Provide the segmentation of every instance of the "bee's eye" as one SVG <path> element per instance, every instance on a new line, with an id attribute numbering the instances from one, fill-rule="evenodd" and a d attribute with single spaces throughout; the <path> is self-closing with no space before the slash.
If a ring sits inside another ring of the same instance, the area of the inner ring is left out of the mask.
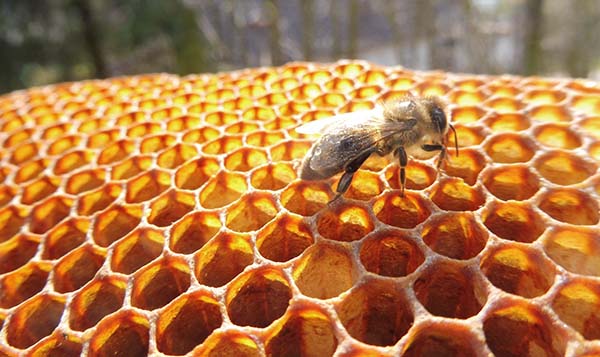
<path id="1" fill-rule="evenodd" d="M 443 133 L 447 126 L 447 122 L 445 114 L 440 108 L 435 108 L 430 112 L 433 123 L 434 123 L 437 127 L 440 133 Z"/>

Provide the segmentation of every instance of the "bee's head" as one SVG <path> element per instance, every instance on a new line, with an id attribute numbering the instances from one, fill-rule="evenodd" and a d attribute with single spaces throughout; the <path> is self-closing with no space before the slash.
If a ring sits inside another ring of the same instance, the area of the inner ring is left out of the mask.
<path id="1" fill-rule="evenodd" d="M 448 122 L 447 117 L 444 110 L 445 105 L 441 99 L 436 97 L 428 98 L 428 111 L 433 125 L 436 131 L 443 137 L 450 128 L 453 132 L 455 141 L 456 151 L 458 156 L 458 147 L 457 136 L 455 128 Z"/>

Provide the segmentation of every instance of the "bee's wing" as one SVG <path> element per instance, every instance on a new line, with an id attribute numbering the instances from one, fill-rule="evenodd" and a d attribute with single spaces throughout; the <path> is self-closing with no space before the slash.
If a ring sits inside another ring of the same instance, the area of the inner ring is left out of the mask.
<path id="1" fill-rule="evenodd" d="M 373 109 L 369 110 L 365 110 L 340 114 L 306 123 L 300 126 L 295 129 L 297 133 L 310 135 L 313 134 L 321 134 L 329 130 L 330 127 L 340 125 L 355 125 L 361 122 L 367 121 L 371 118 L 376 117 L 379 113 L 381 109 Z"/>

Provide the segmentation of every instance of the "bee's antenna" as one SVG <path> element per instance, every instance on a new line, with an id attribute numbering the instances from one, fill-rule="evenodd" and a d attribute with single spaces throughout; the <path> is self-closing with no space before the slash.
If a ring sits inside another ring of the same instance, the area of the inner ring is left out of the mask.
<path id="1" fill-rule="evenodd" d="M 457 134 L 455 129 L 452 124 L 448 124 L 452 131 L 453 131 L 455 144 L 456 155 L 458 158 L 459 154 L 458 143 L 457 138 Z"/>

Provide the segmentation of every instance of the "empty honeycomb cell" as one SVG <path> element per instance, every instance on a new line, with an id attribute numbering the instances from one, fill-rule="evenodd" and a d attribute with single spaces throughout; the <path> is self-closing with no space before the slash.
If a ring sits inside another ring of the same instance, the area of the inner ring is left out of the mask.
<path id="1" fill-rule="evenodd" d="M 477 314 L 485 303 L 487 299 L 487 294 L 484 283 L 475 270 L 468 267 L 462 267 L 453 263 L 436 262 L 428 267 L 414 282 L 413 287 L 416 296 L 420 303 L 433 315 L 454 318 L 465 319 Z"/>
<path id="2" fill-rule="evenodd" d="M 358 170 L 355 174 L 350 186 L 344 195 L 345 198 L 367 201 L 381 193 L 384 188 L 383 182 L 379 179 L 379 175 L 375 173 L 363 170 Z"/>
<path id="3" fill-rule="evenodd" d="M 260 130 L 260 126 L 258 124 L 251 122 L 241 121 L 237 122 L 227 126 L 225 129 L 225 133 L 235 134 L 246 133 L 252 133 L 257 131 Z"/>
<path id="4" fill-rule="evenodd" d="M 295 88 L 290 91 L 290 96 L 297 100 L 310 100 L 317 97 L 323 93 L 321 86 L 315 83 L 308 83 L 306 84 L 302 84 Z"/>
<path id="5" fill-rule="evenodd" d="M 149 205 L 150 211 L 149 215 L 147 217 L 149 223 L 162 227 L 165 226 L 169 226 L 174 222 L 178 220 L 187 213 L 194 209 L 195 205 L 195 195 L 191 193 L 181 192 L 173 189 L 166 192 L 160 196 Z"/>
<path id="6" fill-rule="evenodd" d="M 450 93 L 449 97 L 451 102 L 455 103 L 457 105 L 466 107 L 473 106 L 481 105 L 481 104 L 486 98 L 483 92 L 479 90 L 475 91 L 455 90 Z"/>
<path id="7" fill-rule="evenodd" d="M 343 204 L 339 205 L 329 205 L 317 218 L 317 230 L 325 238 L 338 241 L 354 241 L 362 238 L 374 229 L 374 222 L 366 209 L 361 206 L 357 206 L 348 204 Z"/>
<path id="8" fill-rule="evenodd" d="M 461 106 L 452 109 L 451 114 L 452 121 L 458 123 L 465 124 L 474 123 L 480 121 L 487 113 L 485 110 L 478 106 Z"/>
<path id="9" fill-rule="evenodd" d="M 202 144 L 218 138 L 220 134 L 218 130 L 209 126 L 200 126 L 202 127 L 192 129 L 185 132 L 184 133 L 181 140 L 186 143 L 195 144 Z"/>
<path id="10" fill-rule="evenodd" d="M 238 201 L 231 205 L 227 210 L 225 220 L 225 225 L 230 229 L 239 232 L 246 232 L 258 230 L 277 215 L 278 211 L 275 200 L 270 193 L 258 192 L 253 192 L 244 196 Z"/>
<path id="11" fill-rule="evenodd" d="M 544 242 L 544 251 L 554 262 L 571 272 L 584 275 L 600 276 L 600 234 L 596 228 L 572 227 L 556 227 L 549 231 Z"/>
<path id="12" fill-rule="evenodd" d="M 219 161 L 216 159 L 208 157 L 202 157 L 198 159 L 191 161 L 180 167 L 175 174 L 175 185 L 180 188 L 184 189 L 193 190 L 198 188 L 204 184 L 208 179 L 216 175 L 220 168 Z"/>
<path id="13" fill-rule="evenodd" d="M 501 165 L 493 167 L 486 171 L 483 177 L 483 183 L 490 193 L 500 199 L 505 201 L 512 200 L 524 201 L 530 198 L 537 193 L 540 188 L 540 180 L 527 166 L 518 164 L 516 165 Z"/>
<path id="14" fill-rule="evenodd" d="M 518 100 L 512 98 L 506 97 L 501 97 L 490 100 L 486 103 L 488 107 L 492 108 L 498 113 L 510 113 L 519 112 L 524 106 L 524 104 Z"/>
<path id="15" fill-rule="evenodd" d="M 402 356 L 409 357 L 434 356 L 449 356 L 472 357 L 480 355 L 485 355 L 484 352 L 479 352 L 477 347 L 480 343 L 471 329 L 465 326 L 447 322 L 432 323 L 429 322 L 419 325 L 413 329 L 409 335 L 408 340 L 402 351 Z"/>
<path id="16" fill-rule="evenodd" d="M 343 106 L 347 101 L 346 95 L 339 93 L 325 93 L 318 96 L 311 100 L 315 106 L 322 108 L 338 108 Z"/>
<path id="17" fill-rule="evenodd" d="M 288 102 L 289 98 L 287 94 L 285 93 L 278 93 L 274 92 L 276 93 L 270 93 L 256 99 L 256 102 L 261 105 L 268 106 L 272 106 L 283 105 L 283 104 Z"/>
<path id="18" fill-rule="evenodd" d="M 46 294 L 41 295 L 37 295 L 18 307 L 11 315 L 10 319 L 7 324 L 6 333 L 6 340 L 12 346 L 17 348 L 24 349 L 31 346 L 43 338 L 50 335 L 59 324 L 65 305 L 65 297 Z"/>
<path id="19" fill-rule="evenodd" d="M 224 164 L 225 168 L 234 171 L 240 171 L 245 172 L 250 170 L 258 166 L 265 164 L 269 161 L 266 152 L 260 149 L 254 148 L 245 147 L 234 151 L 225 157 Z"/>
<path id="20" fill-rule="evenodd" d="M 238 116 L 235 112 L 229 111 L 215 111 L 213 112 L 207 113 L 204 119 L 206 123 L 211 124 L 217 126 L 222 126 L 233 123 L 237 122 L 239 120 Z"/>
<path id="21" fill-rule="evenodd" d="M 77 207 L 77 211 L 80 215 L 89 216 L 104 209 L 117 199 L 121 193 L 122 189 L 120 185 L 116 184 L 108 184 L 96 190 L 80 195 Z"/>
<path id="22" fill-rule="evenodd" d="M 104 276 L 104 277 L 94 280 L 75 295 L 70 305 L 69 323 L 69 327 L 76 331 L 84 331 L 95 326 L 102 318 L 118 310 L 123 304 L 127 282 L 124 278 L 111 276 Z"/>
<path id="23" fill-rule="evenodd" d="M 417 245 L 413 237 L 401 231 L 390 230 L 376 233 L 365 240 L 360 249 L 360 260 L 366 270 L 372 273 L 384 276 L 397 277 L 405 276 L 414 272 L 424 261 L 424 254 Z"/>
<path id="24" fill-rule="evenodd" d="M 585 133 L 591 136 L 596 139 L 600 139 L 600 116 L 595 116 L 597 117 L 590 117 L 583 120 L 579 124 Z"/>
<path id="25" fill-rule="evenodd" d="M 588 162 L 573 154 L 568 152 L 558 151 L 550 151 L 535 159 L 534 166 L 539 174 L 547 180 L 560 185 L 570 185 L 579 183 L 585 180 L 596 172 L 598 167 L 594 163 Z"/>
<path id="26" fill-rule="evenodd" d="M 273 145 L 285 140 L 285 134 L 281 132 L 277 131 L 257 131 L 245 136 L 245 140 L 246 144 L 259 147 L 265 147 Z"/>
<path id="27" fill-rule="evenodd" d="M 494 132 L 513 131 L 520 131 L 525 130 L 531 126 L 530 121 L 528 117 L 522 114 L 518 113 L 495 113 L 487 118 L 485 121 L 487 126 Z"/>
<path id="28" fill-rule="evenodd" d="M 206 208 L 219 208 L 229 204 L 239 198 L 247 189 L 246 177 L 239 173 L 233 173 L 224 171 L 220 171 L 210 179 L 202 190 L 199 195 L 199 200 L 201 205 Z"/>
<path id="29" fill-rule="evenodd" d="M 29 214 L 29 210 L 23 207 L 15 206 L 7 206 L 0 209 L 0 243 L 4 242 L 17 234 L 22 228 L 22 226 L 25 222 Z"/>
<path id="30" fill-rule="evenodd" d="M 22 118 L 18 117 L 14 117 L 3 121 L 2 125 L 0 127 L 0 131 L 5 132 L 7 133 L 17 129 L 21 128 L 25 125 L 25 121 Z"/>
<path id="31" fill-rule="evenodd" d="M 301 81 L 304 83 L 316 83 L 318 84 L 323 83 L 329 80 L 333 77 L 333 74 L 329 71 L 325 69 L 312 69 L 314 70 L 310 70 L 305 73 L 301 75 Z"/>
<path id="32" fill-rule="evenodd" d="M 506 133 L 493 136 L 486 144 L 485 150 L 492 160 L 497 163 L 509 163 L 528 162 L 533 156 L 537 148 L 531 140 L 521 135 L 513 133 Z"/>
<path id="33" fill-rule="evenodd" d="M 495 248 L 484 255 L 480 264 L 482 271 L 491 283 L 498 288 L 509 293 L 518 295 L 527 298 L 533 298 L 546 293 L 553 283 L 555 274 L 555 269 L 553 264 L 537 251 L 528 247 L 518 246 L 505 246 L 495 247 Z"/>
<path id="34" fill-rule="evenodd" d="M 200 117 L 196 115 L 183 115 L 170 120 L 166 123 L 166 131 L 179 133 L 188 130 L 197 128 L 202 125 L 202 121 Z"/>
<path id="35" fill-rule="evenodd" d="M 29 228 L 32 233 L 42 234 L 46 232 L 68 216 L 74 201 L 68 197 L 54 196 L 56 197 L 51 197 L 37 205 L 33 208 L 30 217 Z"/>
<path id="36" fill-rule="evenodd" d="M 108 124 L 108 120 L 104 118 L 93 118 L 80 122 L 76 130 L 81 133 L 87 134 L 91 134 L 95 133 L 99 130 L 105 129 L 109 126 Z"/>
<path id="37" fill-rule="evenodd" d="M 166 257 L 152 263 L 136 272 L 133 279 L 133 284 L 131 294 L 131 304 L 136 307 L 146 310 L 153 310 L 164 306 L 188 290 L 191 282 L 190 270 L 188 265 L 185 260 L 172 257 Z"/>
<path id="38" fill-rule="evenodd" d="M 96 169 L 94 170 L 87 170 L 79 172 L 73 175 L 68 179 L 66 184 L 65 191 L 70 194 L 76 195 L 86 191 L 89 191 L 99 187 L 104 183 L 106 178 L 106 174 L 105 170 L 101 169 Z"/>
<path id="39" fill-rule="evenodd" d="M 252 172 L 250 178 L 250 182 L 253 187 L 257 189 L 276 191 L 286 186 L 296 178 L 296 172 L 291 163 L 279 162 L 277 163 L 273 163 L 260 167 Z"/>
<path id="40" fill-rule="evenodd" d="M 400 196 L 400 191 L 395 191 L 385 193 L 373 203 L 373 212 L 380 221 L 386 224 L 402 228 L 414 228 L 428 218 L 431 212 L 423 197 L 419 193 L 406 192 L 404 196 Z"/>
<path id="41" fill-rule="evenodd" d="M 194 350 L 194 356 L 206 356 L 211 357 L 228 356 L 251 357 L 258 357 L 262 356 L 259 347 L 253 338 L 247 334 L 236 330 L 229 329 L 225 331 L 217 331 L 212 334 L 200 345 L 198 349 Z"/>
<path id="42" fill-rule="evenodd" d="M 303 181 L 296 181 L 284 189 L 281 194 L 280 199 L 281 204 L 288 210 L 303 216 L 311 216 L 322 210 L 333 197 L 333 194 L 329 185 L 325 182 Z"/>
<path id="43" fill-rule="evenodd" d="M 168 169 L 173 169 L 178 167 L 187 161 L 197 156 L 198 152 L 194 146 L 187 144 L 178 144 L 161 152 L 157 158 L 157 163 L 160 167 Z"/>
<path id="44" fill-rule="evenodd" d="M 562 321 L 568 324 L 582 335 L 586 340 L 596 340 L 600 339 L 600 285 L 596 281 L 585 279 L 578 279 L 561 286 L 552 303 L 552 307 Z"/>
<path id="45" fill-rule="evenodd" d="M 293 77 L 283 77 L 281 78 L 276 80 L 270 84 L 271 88 L 271 90 L 276 91 L 288 91 L 295 88 L 300 84 L 299 80 Z M 335 77 L 332 81 L 336 79 Z"/>
<path id="46" fill-rule="evenodd" d="M 465 79 L 459 80 L 454 83 L 454 86 L 463 90 L 469 90 L 473 91 L 487 83 L 484 80 L 475 78 L 469 78 Z"/>
<path id="47" fill-rule="evenodd" d="M 64 123 L 60 124 L 53 125 L 43 130 L 41 134 L 41 138 L 46 140 L 57 139 L 64 136 L 68 133 L 72 131 L 73 127 L 72 123 Z"/>
<path id="48" fill-rule="evenodd" d="M 588 115 L 600 115 L 600 99 L 597 94 L 595 95 L 583 95 L 577 96 L 571 99 L 571 104 L 575 109 L 584 113 Z"/>
<path id="49" fill-rule="evenodd" d="M 352 91 L 356 86 L 355 81 L 350 78 L 339 77 L 335 77 L 328 81 L 323 84 L 324 88 L 328 91 L 346 93 Z"/>
<path id="50" fill-rule="evenodd" d="M 238 326 L 244 326 L 265 327 L 269 325 L 274 321 L 282 316 L 288 307 L 292 295 L 288 281 L 278 269 L 272 268 L 262 268 L 246 272 L 232 281 L 227 290 L 225 301 L 228 314 L 231 321 Z"/>
<path id="51" fill-rule="evenodd" d="M 171 183 L 171 176 L 169 173 L 156 169 L 152 169 L 141 174 L 132 179 L 127 182 L 127 188 L 125 200 L 129 203 L 140 203 L 151 199 L 159 195 L 170 187 Z"/>
<path id="52" fill-rule="evenodd" d="M 598 223 L 600 214 L 597 200 L 590 196 L 589 194 L 579 190 L 566 189 L 553 189 L 549 190 L 542 195 L 538 204 L 540 209 L 553 218 L 559 221 L 575 225 L 594 225 Z"/>
<path id="53" fill-rule="evenodd" d="M 450 87 L 442 82 L 438 81 L 432 81 L 430 82 L 425 82 L 420 84 L 416 87 L 416 91 L 422 96 L 443 96 L 450 91 Z"/>
<path id="54" fill-rule="evenodd" d="M 90 135 L 85 145 L 89 148 L 103 148 L 113 142 L 117 141 L 122 138 L 120 129 L 111 129 L 103 131 Z"/>
<path id="55" fill-rule="evenodd" d="M 46 154 L 51 156 L 55 155 L 59 155 L 71 149 L 78 147 L 81 142 L 81 137 L 76 135 L 69 135 L 71 136 L 66 136 L 59 139 L 51 143 L 46 150 Z"/>
<path id="56" fill-rule="evenodd" d="M 9 162 L 15 165 L 20 165 L 34 159 L 38 158 L 39 146 L 37 143 L 25 143 L 15 148 L 11 156 L 10 157 Z"/>
<path id="57" fill-rule="evenodd" d="M 24 164 L 20 166 L 18 170 L 17 170 L 13 179 L 16 184 L 20 184 L 28 181 L 39 176 L 50 164 L 50 160 L 46 159 L 39 159 Z"/>
<path id="58" fill-rule="evenodd" d="M 430 186 L 435 182 L 437 175 L 436 169 L 424 163 L 411 160 L 406 168 L 406 189 L 415 190 L 422 190 Z M 385 173 L 385 177 L 389 185 L 393 189 L 400 189 L 399 168 L 395 165 L 389 166 Z"/>
<path id="59" fill-rule="evenodd" d="M 359 62 L 349 62 L 341 61 L 333 67 L 333 71 L 337 74 L 343 77 L 355 78 L 362 74 L 367 68 L 365 65 Z M 339 78 L 338 76 L 334 78 Z"/>
<path id="60" fill-rule="evenodd" d="M 51 269 L 51 265 L 46 263 L 31 262 L 20 268 L 10 273 L 3 275 L 0 279 L 0 308 L 10 308 L 17 305 L 40 292 L 45 286 Z"/>
<path id="61" fill-rule="evenodd" d="M 91 245 L 85 245 L 72 251 L 60 259 L 54 267 L 53 284 L 54 290 L 60 293 L 64 293 L 76 290 L 80 288 L 88 282 L 93 279 L 97 272 L 104 263 L 106 253 L 102 250 Z"/>
<path id="62" fill-rule="evenodd" d="M 493 354 L 497 356 L 531 356 L 535 355 L 552 356 L 563 356 L 565 351 L 565 340 L 555 329 L 549 318 L 536 307 L 524 301 L 506 300 L 489 311 L 483 321 L 483 330 L 487 345 Z"/>
<path id="63" fill-rule="evenodd" d="M 50 337 L 45 339 L 39 343 L 35 345 L 35 347 L 30 350 L 28 356 L 53 356 L 76 357 L 81 355 L 83 346 L 82 339 L 79 337 L 69 335 L 63 332 L 55 331 Z"/>
<path id="64" fill-rule="evenodd" d="M 178 253 L 189 254 L 199 249 L 215 235 L 221 228 L 222 224 L 217 213 L 207 212 L 195 212 L 186 216 L 178 222 L 171 228 L 171 232 L 169 244 L 169 248 L 173 251 Z"/>
<path id="65" fill-rule="evenodd" d="M 254 104 L 253 100 L 249 98 L 240 97 L 236 97 L 222 102 L 221 104 L 223 109 L 226 110 L 242 110 L 247 109 L 253 106 Z"/>
<path id="66" fill-rule="evenodd" d="M 573 149 L 581 146 L 582 142 L 578 135 L 566 125 L 562 124 L 547 124 L 534 128 L 534 135 L 538 142 L 550 147 L 564 149 Z"/>
<path id="67" fill-rule="evenodd" d="M 199 101 L 199 102 L 189 106 L 188 109 L 188 113 L 195 114 L 202 114 L 206 113 L 213 112 L 219 108 L 219 107 L 218 103 L 206 101 L 205 102 L 203 97 L 203 100 Z"/>
<path id="68" fill-rule="evenodd" d="M 86 240 L 86 236 L 90 226 L 89 220 L 82 218 L 70 218 L 55 227 L 44 236 L 44 248 L 42 254 L 42 259 L 56 260 L 80 245 Z"/>
<path id="69" fill-rule="evenodd" d="M 10 135 L 4 140 L 3 141 L 2 145 L 3 147 L 8 149 L 9 148 L 14 147 L 31 139 L 31 138 L 33 134 L 33 130 L 31 129 L 22 129 Z"/>
<path id="70" fill-rule="evenodd" d="M 489 230 L 500 238 L 526 243 L 532 243 L 545 231 L 546 224 L 543 220 L 530 204 L 525 202 L 516 202 L 512 201 L 508 202 L 491 201 L 481 215 L 482 221 Z"/>
<path id="71" fill-rule="evenodd" d="M 552 123 L 568 122 L 572 120 L 571 114 L 564 106 L 547 104 L 534 107 L 529 111 L 529 115 L 531 119 L 542 122 L 554 122 Z"/>
<path id="72" fill-rule="evenodd" d="M 252 264 L 254 258 L 253 253 L 253 249 L 248 235 L 236 233 L 221 233 L 211 240 L 198 251 L 195 255 L 195 275 L 199 283 L 207 286 L 218 287 L 226 284 L 243 271 L 246 266 Z"/>
<path id="73" fill-rule="evenodd" d="M 56 161 L 53 172 L 57 175 L 62 175 L 73 171 L 77 169 L 82 168 L 86 166 L 90 163 L 92 156 L 92 152 L 79 150 L 70 152 L 62 156 Z"/>
<path id="74" fill-rule="evenodd" d="M 270 149 L 271 159 L 276 162 L 279 161 L 292 161 L 296 159 L 302 159 L 306 154 L 309 150 L 313 143 L 308 142 L 294 141 L 287 141 L 281 143 L 274 146 Z M 227 164 L 227 158 L 226 160 L 226 166 Z"/>
<path id="75" fill-rule="evenodd" d="M 486 138 L 487 134 L 482 127 L 474 126 L 465 126 L 461 124 L 458 124 L 454 127 L 457 133 L 457 137 L 461 139 L 458 140 L 458 147 L 465 147 L 478 145 Z M 450 136 L 447 146 L 451 147 L 455 146 L 454 136 Z"/>
<path id="76" fill-rule="evenodd" d="M 238 136 L 224 136 L 213 140 L 207 143 L 202 147 L 202 151 L 207 154 L 214 155 L 229 153 L 242 147 L 243 147 L 243 143 L 242 136 L 236 135 Z"/>
<path id="77" fill-rule="evenodd" d="M 362 86 L 356 86 L 348 95 L 355 100 L 359 100 L 364 99 L 369 100 L 377 96 L 380 92 L 384 91 L 382 87 L 378 85 L 366 85 Z"/>
<path id="78" fill-rule="evenodd" d="M 21 197 L 21 204 L 31 205 L 36 203 L 42 200 L 55 192 L 58 188 L 61 182 L 60 178 L 52 176 L 44 176 L 24 186 Z"/>
<path id="79" fill-rule="evenodd" d="M 267 356 L 297 356 L 301 355 L 312 356 L 329 356 L 333 355 L 337 347 L 338 343 L 334 330 L 333 322 L 330 317 L 317 306 L 305 304 L 297 304 L 301 306 L 288 310 L 287 314 L 269 329 L 269 331 L 265 336 L 265 351 Z"/>
<path id="80" fill-rule="evenodd" d="M 223 89 L 219 89 L 212 91 L 208 92 L 206 95 L 206 100 L 211 101 L 222 101 L 236 97 L 238 95 L 234 90 L 227 88 L 221 88 Z"/>
<path id="81" fill-rule="evenodd" d="M 140 222 L 142 214 L 142 208 L 139 206 L 113 206 L 100 214 L 96 219 L 92 233 L 93 238 L 96 243 L 103 247 L 107 247 L 117 240 L 123 237 L 137 226 Z"/>
<path id="82" fill-rule="evenodd" d="M 313 244 L 314 240 L 313 235 L 306 222 L 302 219 L 294 215 L 283 215 L 268 224 L 260 230 L 256 238 L 256 245 L 261 255 L 266 258 L 273 261 L 280 262 L 288 261 L 300 255 L 306 249 Z"/>
<path id="83" fill-rule="evenodd" d="M 147 356 L 149 349 L 149 329 L 150 323 L 145 316 L 134 311 L 127 310 L 123 310 L 103 320 L 94 331 L 90 338 L 88 354 L 94 356 L 116 356 L 120 355 L 125 356 L 138 357 Z"/>
<path id="84" fill-rule="evenodd" d="M 182 296 L 178 298 L 165 308 L 161 313 L 156 323 L 156 338 L 158 350 L 166 354 L 173 355 L 183 355 L 189 352 L 196 346 L 200 344 L 217 328 L 222 325 L 222 317 L 220 311 L 219 302 L 211 295 L 202 291 L 199 291 L 194 293 Z"/>
<path id="85" fill-rule="evenodd" d="M 476 150 L 472 149 L 462 149 L 457 157 L 453 150 L 447 157 L 448 159 L 443 162 L 442 166 L 447 175 L 461 178 L 468 184 L 472 186 L 476 184 L 479 174 L 486 164 L 486 160 L 483 154 Z"/>
<path id="86" fill-rule="evenodd" d="M 125 159 L 129 158 L 133 151 L 137 149 L 137 145 L 133 141 L 127 140 L 119 140 L 104 148 L 100 153 L 96 161 L 100 165 L 106 165 L 119 162 Z"/>
<path id="87" fill-rule="evenodd" d="M 145 265 L 159 256 L 163 250 L 164 237 L 164 233 L 158 230 L 146 228 L 137 229 L 115 244 L 111 260 L 111 270 L 125 274 L 130 274 Z"/>
<path id="88" fill-rule="evenodd" d="M 400 75 L 395 77 L 387 80 L 385 87 L 395 90 L 408 90 L 413 88 L 418 83 L 416 79 L 410 75 L 404 75 Z"/>
<path id="89" fill-rule="evenodd" d="M 152 166 L 153 160 L 150 156 L 134 156 L 119 163 L 113 166 L 110 171 L 113 180 L 125 180 L 135 176 L 142 172 L 144 172 Z"/>
<path id="90" fill-rule="evenodd" d="M 358 278 L 357 268 L 354 261 L 350 256 L 350 252 L 340 247 L 329 244 L 321 243 L 317 243 L 308 248 L 294 265 L 292 275 L 295 282 L 301 293 L 307 296 L 320 299 L 327 299 L 335 297 L 339 295 L 353 286 Z"/>
<path id="91" fill-rule="evenodd" d="M 356 339 L 369 345 L 386 346 L 391 346 L 398 342 L 407 332 L 413 323 L 413 313 L 404 293 L 398 285 L 390 281 L 369 280 L 364 284 L 352 290 L 336 307 L 338 317 L 350 335 Z"/>
<path id="92" fill-rule="evenodd" d="M 462 179 L 451 177 L 439 180 L 438 184 L 433 189 L 430 194 L 431 200 L 440 208 L 444 210 L 455 211 L 475 211 L 485 203 L 485 196 L 479 187 L 472 187 L 465 183 Z"/>
<path id="93" fill-rule="evenodd" d="M 171 135 L 164 134 L 162 135 L 156 135 L 144 138 L 139 145 L 140 147 L 139 149 L 141 153 L 146 154 L 153 153 L 157 153 L 175 144 L 176 140 L 177 140 L 175 136 Z"/>
<path id="94" fill-rule="evenodd" d="M 439 254 L 455 259 L 470 259 L 478 255 L 484 248 L 487 241 L 488 235 L 485 229 L 478 224 L 473 214 L 469 212 L 450 212 L 432 217 L 426 221 L 421 234 L 424 242 L 434 251 Z"/>

